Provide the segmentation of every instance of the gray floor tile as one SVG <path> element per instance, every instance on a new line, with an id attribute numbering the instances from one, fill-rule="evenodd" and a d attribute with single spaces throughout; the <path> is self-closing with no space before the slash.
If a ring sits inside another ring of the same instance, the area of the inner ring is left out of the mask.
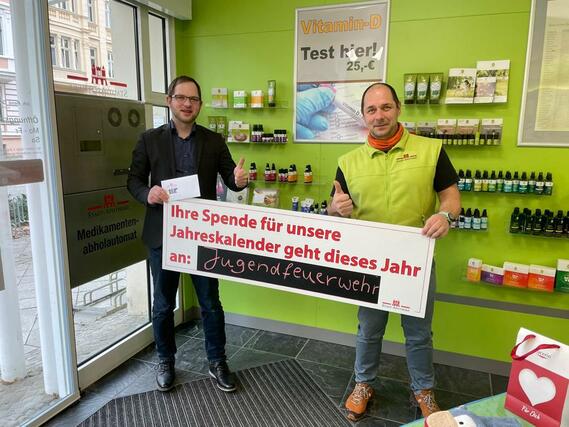
<path id="1" fill-rule="evenodd" d="M 194 321 L 189 321 L 177 326 L 175 330 L 176 334 L 184 335 L 189 337 L 193 336 L 199 332 L 199 326 L 198 322 Z"/>
<path id="2" fill-rule="evenodd" d="M 153 342 L 143 350 L 136 354 L 133 358 L 139 360 L 154 363 L 158 363 L 159 359 L 156 350 L 155 344 Z M 180 350 L 180 349 L 190 338 L 187 336 L 179 334 L 176 334 L 175 339 L 178 350 L 178 355 Z"/>
<path id="3" fill-rule="evenodd" d="M 229 324 L 225 324 L 226 339 L 226 343 L 232 345 L 240 347 L 246 345 L 251 339 L 255 337 L 258 332 L 257 329 L 248 328 Z"/>
<path id="4" fill-rule="evenodd" d="M 121 397 L 145 392 L 155 390 L 157 389 L 156 380 L 156 370 L 152 368 L 152 370 L 143 375 L 125 389 L 120 392 L 116 397 Z M 205 378 L 206 375 L 199 373 L 177 369 L 176 374 L 175 385 L 186 383 L 195 380 Z"/>
<path id="5" fill-rule="evenodd" d="M 309 339 L 279 333 L 264 331 L 260 331 L 244 346 L 248 348 L 289 356 L 295 358 L 307 342 Z"/>
<path id="6" fill-rule="evenodd" d="M 229 324 L 225 324 L 226 339 L 226 343 L 240 347 L 244 345 L 257 333 L 257 329 L 248 328 L 236 325 Z M 201 321 L 198 321 L 192 337 L 197 338 L 204 339 L 205 337 Z"/>
<path id="7" fill-rule="evenodd" d="M 410 379 L 407 367 L 406 358 L 401 356 L 398 356 L 382 353 L 380 359 L 380 363 L 378 376 L 387 378 L 394 379 L 406 382 L 410 382 Z"/>
<path id="8" fill-rule="evenodd" d="M 469 369 L 459 368 L 451 366 L 435 364 L 435 368 L 436 388 L 442 390 L 451 391 L 455 393 L 468 394 L 477 397 L 484 397 L 490 395 L 490 375 L 484 372 L 474 371 Z"/>
<path id="9" fill-rule="evenodd" d="M 141 376 L 149 372 L 151 368 L 147 363 L 131 359 L 126 362 L 99 380 L 88 388 L 87 391 L 108 397 L 113 398 L 124 389 L 134 382 Z"/>
<path id="10" fill-rule="evenodd" d="M 314 340 L 309 340 L 303 349 L 297 357 L 297 359 L 311 361 L 351 370 L 353 369 L 355 358 L 355 348 L 347 346 Z"/>
<path id="11" fill-rule="evenodd" d="M 349 384 L 352 377 L 352 371 L 308 361 L 298 360 L 301 365 L 315 382 L 337 406 L 341 404 L 346 389 Z"/>
<path id="12" fill-rule="evenodd" d="M 203 339 L 189 338 L 185 344 L 180 347 L 176 356 L 176 369 L 180 371 L 180 369 L 204 374 L 208 374 L 209 368 L 209 363 L 206 354 Z M 239 347 L 227 344 L 225 348 L 226 355 L 228 359 L 238 351 Z"/>
<path id="13" fill-rule="evenodd" d="M 289 358 L 287 356 L 271 353 L 251 349 L 241 348 L 238 352 L 231 357 L 228 361 L 229 366 L 232 371 L 237 371 L 254 367 L 282 360 Z"/>

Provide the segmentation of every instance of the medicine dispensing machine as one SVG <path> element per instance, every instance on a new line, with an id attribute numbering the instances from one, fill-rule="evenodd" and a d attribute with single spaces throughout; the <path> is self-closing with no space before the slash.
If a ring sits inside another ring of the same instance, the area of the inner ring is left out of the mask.
<path id="1" fill-rule="evenodd" d="M 146 258 L 146 251 L 141 241 L 141 236 L 144 217 L 144 206 L 133 199 L 126 189 L 126 182 L 132 151 L 141 133 L 145 130 L 144 107 L 140 102 L 83 95 L 56 93 L 57 121 L 62 177 L 68 259 L 71 287 L 75 287 L 138 262 Z"/>

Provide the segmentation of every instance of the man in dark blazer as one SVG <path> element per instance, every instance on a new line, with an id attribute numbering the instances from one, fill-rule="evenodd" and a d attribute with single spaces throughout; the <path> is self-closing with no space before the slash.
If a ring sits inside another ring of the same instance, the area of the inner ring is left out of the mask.
<path id="1" fill-rule="evenodd" d="M 156 378 L 159 390 L 168 391 L 173 387 L 175 378 L 175 358 L 176 348 L 174 328 L 174 310 L 176 306 L 176 296 L 180 273 L 162 269 L 163 205 L 169 198 L 168 194 L 161 186 L 162 180 L 197 174 L 202 198 L 215 200 L 217 176 L 218 172 L 227 186 L 236 192 L 246 187 L 248 174 L 243 168 L 244 158 L 236 165 L 222 136 L 194 123 L 202 106 L 200 85 L 192 78 L 187 76 L 179 76 L 169 85 L 167 101 L 172 117 L 169 123 L 143 133 L 134 149 L 127 184 L 128 190 L 136 199 L 147 207 L 142 237 L 149 250 L 149 260 L 154 283 L 153 326 L 157 352 L 160 360 Z M 216 379 L 217 385 L 223 391 L 230 392 L 235 390 L 235 380 L 226 363 L 225 346 L 226 339 L 224 313 L 219 297 L 217 279 L 192 274 L 191 278 L 200 304 L 210 375 Z"/>

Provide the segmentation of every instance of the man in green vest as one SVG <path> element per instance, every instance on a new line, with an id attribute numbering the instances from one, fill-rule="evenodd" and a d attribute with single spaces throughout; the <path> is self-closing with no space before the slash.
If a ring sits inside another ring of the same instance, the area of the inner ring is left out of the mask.
<path id="1" fill-rule="evenodd" d="M 439 140 L 420 137 L 409 133 L 398 121 L 401 104 L 394 89 L 386 83 L 374 83 L 363 92 L 361 110 L 369 132 L 367 143 L 340 157 L 329 210 L 331 215 L 402 225 L 421 227 L 424 235 L 431 238 L 442 238 L 448 233 L 451 222 L 460 214 L 460 196 L 457 185 L 458 177 Z M 439 410 L 433 391 L 435 385 L 431 328 L 435 293 L 435 270 L 433 265 L 430 281 L 425 318 L 401 315 L 401 323 L 404 331 L 408 370 L 411 378 L 411 388 L 424 417 Z M 358 315 L 359 322 L 356 342 L 355 387 L 345 404 L 348 419 L 356 421 L 365 413 L 368 403 L 375 396 L 372 384 L 378 373 L 382 342 L 388 318 L 388 312 L 359 306 Z M 436 210 L 437 198 L 440 205 Z"/>

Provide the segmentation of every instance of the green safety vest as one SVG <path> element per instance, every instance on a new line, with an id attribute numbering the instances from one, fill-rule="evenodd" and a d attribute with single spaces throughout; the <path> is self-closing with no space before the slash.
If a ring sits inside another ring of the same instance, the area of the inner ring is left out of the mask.
<path id="1" fill-rule="evenodd" d="M 339 166 L 343 173 L 354 205 L 352 218 L 408 226 L 422 227 L 427 218 L 435 212 L 436 200 L 436 193 L 434 189 L 434 178 L 442 141 L 410 134 L 405 129 L 401 140 L 386 153 L 370 146 L 367 142 L 363 145 L 339 158 Z"/>

